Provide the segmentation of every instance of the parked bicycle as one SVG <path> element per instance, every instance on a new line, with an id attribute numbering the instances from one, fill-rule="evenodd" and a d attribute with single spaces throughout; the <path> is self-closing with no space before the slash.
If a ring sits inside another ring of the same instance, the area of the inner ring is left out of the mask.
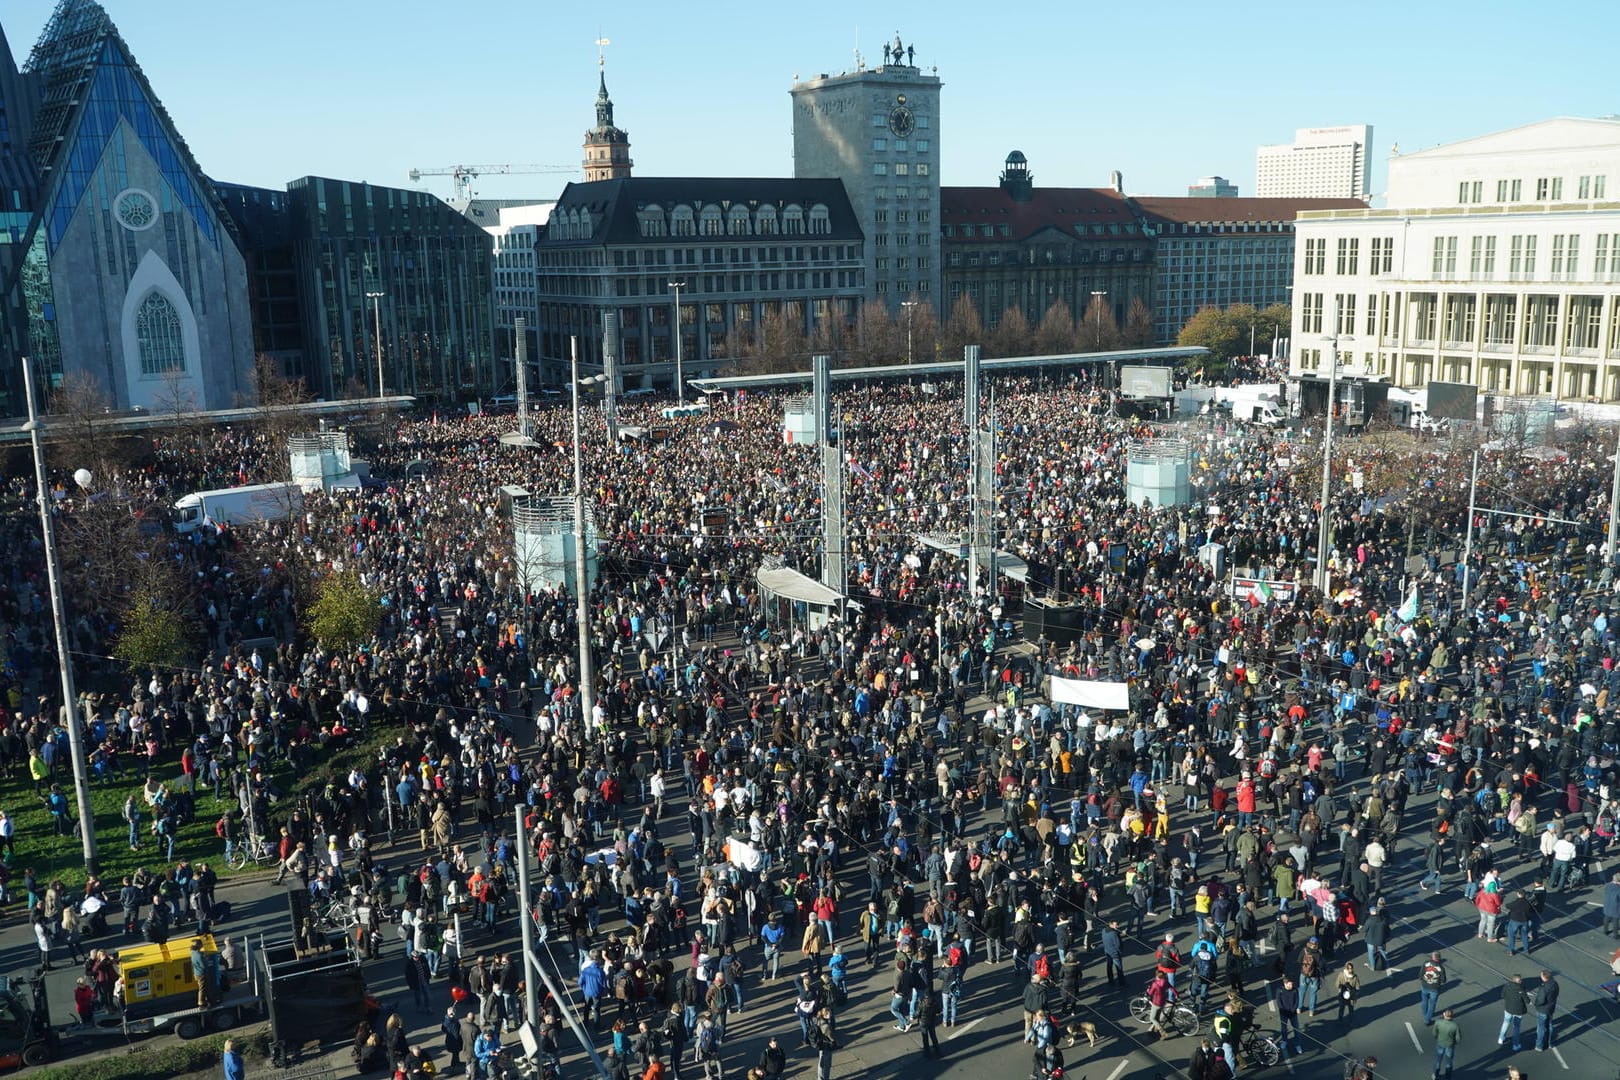
<path id="1" fill-rule="evenodd" d="M 359 925 L 359 917 L 354 907 L 348 900 L 340 897 L 318 899 L 311 910 L 318 924 L 323 924 L 347 932 Z"/>
<path id="2" fill-rule="evenodd" d="M 234 870 L 242 870 L 250 860 L 259 866 L 275 865 L 280 861 L 278 851 L 264 837 L 253 837 L 235 845 L 226 861 L 228 866 Z"/>

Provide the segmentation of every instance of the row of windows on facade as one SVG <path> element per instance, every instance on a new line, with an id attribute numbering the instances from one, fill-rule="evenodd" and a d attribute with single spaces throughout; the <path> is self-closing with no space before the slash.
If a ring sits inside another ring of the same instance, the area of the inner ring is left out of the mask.
<path id="1" fill-rule="evenodd" d="M 1324 333 L 1324 326 L 1343 337 L 1356 335 L 1358 307 L 1364 312 L 1363 331 L 1368 338 L 1399 339 L 1405 308 L 1409 341 L 1475 342 L 1477 330 L 1483 346 L 1542 348 L 1598 349 L 1602 335 L 1605 297 L 1591 295 L 1563 297 L 1547 294 L 1484 294 L 1484 321 L 1476 321 L 1482 300 L 1475 294 L 1445 294 L 1420 292 L 1403 294 L 1370 295 L 1359 306 L 1357 293 L 1334 294 L 1330 313 L 1323 293 L 1303 293 L 1300 303 L 1302 333 Z M 1609 312 L 1608 352 L 1620 350 L 1620 304 Z M 1561 313 L 1564 333 L 1561 343 L 1558 337 Z"/>
<path id="2" fill-rule="evenodd" d="M 1095 251 L 1089 248 L 1045 249 L 1044 254 L 1029 249 L 1023 252 L 1009 251 L 968 252 L 952 251 L 948 253 L 948 264 L 952 267 L 986 265 L 990 266 L 1043 265 L 1068 265 L 1115 262 L 1149 262 L 1150 253 L 1145 249 L 1113 249 L 1109 251 Z"/>
<path id="3" fill-rule="evenodd" d="M 923 162 L 912 163 L 904 162 L 873 162 L 873 175 L 880 176 L 907 176 L 911 175 L 920 176 L 931 175 L 931 167 L 929 163 Z"/>
<path id="4" fill-rule="evenodd" d="M 1574 188 L 1576 200 L 1604 199 L 1606 195 L 1606 175 L 1581 175 L 1576 178 Z M 1533 180 L 1533 201 L 1558 201 L 1564 198 L 1564 177 L 1544 177 Z M 1513 204 L 1523 202 L 1524 181 L 1520 179 L 1506 180 L 1495 180 L 1495 202 Z M 1459 181 L 1458 204 L 1483 204 L 1487 184 L 1482 180 Z"/>
<path id="5" fill-rule="evenodd" d="M 891 236 L 893 246 L 902 247 L 912 246 L 913 234 L 901 233 L 892 234 L 888 233 L 879 233 L 873 236 L 873 247 L 878 248 L 887 248 L 891 246 Z M 916 233 L 915 238 L 915 244 L 919 247 L 932 247 L 932 233 Z"/>
<path id="6" fill-rule="evenodd" d="M 985 297 L 993 302 L 999 300 L 1003 294 L 1002 282 L 952 281 L 947 286 L 950 299 L 953 303 L 965 293 L 973 302 Z M 1132 291 L 1127 284 L 1111 280 L 1094 283 L 1082 280 L 1073 284 L 1067 291 L 1072 292 L 1074 303 L 1071 307 L 1086 307 L 1092 294 L 1094 284 L 1108 284 L 1118 291 L 1120 295 L 1129 295 Z M 1018 283 L 1007 283 L 1004 291 L 1007 299 L 1012 300 L 1031 291 L 1023 285 Z"/>
<path id="7" fill-rule="evenodd" d="M 931 149 L 931 141 L 927 139 L 916 139 L 909 142 L 904 138 L 895 138 L 891 140 L 885 137 L 879 136 L 873 138 L 872 149 L 878 152 L 892 152 L 903 153 L 908 152 L 929 153 Z"/>
<path id="8" fill-rule="evenodd" d="M 1153 229 L 1154 234 L 1160 237 L 1176 237 L 1196 235 L 1258 233 L 1293 233 L 1293 222 L 1275 221 L 1256 222 L 1210 223 L 1159 223 Z"/>
<path id="9" fill-rule="evenodd" d="M 931 258 L 927 256 L 917 256 L 914 261 L 911 257 L 902 256 L 892 259 L 892 268 L 897 271 L 906 271 L 912 269 L 913 265 L 919 270 L 931 269 Z M 874 270 L 879 271 L 888 271 L 891 267 L 891 259 L 887 257 L 876 257 L 874 261 Z"/>
<path id="10" fill-rule="evenodd" d="M 1556 233 L 1549 238 L 1547 271 L 1554 280 L 1575 280 L 1582 274 L 1580 233 Z M 1507 238 L 1505 266 L 1507 274 L 1528 279 L 1538 273 L 1539 234 L 1516 234 Z M 1595 279 L 1620 275 L 1620 233 L 1597 233 L 1590 268 Z M 1498 236 L 1475 236 L 1468 238 L 1468 274 L 1475 276 L 1494 275 L 1498 265 Z M 1432 237 L 1431 274 L 1440 278 L 1458 274 L 1460 247 L 1457 235 Z M 1368 272 L 1374 275 L 1393 273 L 1394 238 L 1371 238 Z M 1327 238 L 1307 238 L 1300 267 L 1305 276 L 1326 274 Z M 1339 237 L 1336 244 L 1336 274 L 1351 277 L 1359 272 L 1359 238 Z"/>
<path id="11" fill-rule="evenodd" d="M 1012 236 L 1012 226 L 1006 223 L 973 224 L 943 224 L 941 230 L 943 236 L 969 238 L 979 237 L 990 238 L 995 237 L 1006 238 Z M 1145 235 L 1135 223 L 1113 223 L 1109 224 L 1074 225 L 1073 232 L 1075 236 L 1096 236 Z"/>
<path id="12" fill-rule="evenodd" d="M 614 267 L 657 266 L 741 265 L 815 261 L 848 261 L 861 259 L 861 245 L 812 245 L 752 248 L 747 246 L 703 248 L 641 248 L 613 249 L 611 262 Z M 546 270 L 606 267 L 609 262 L 606 251 L 598 248 L 542 252 L 541 267 Z"/>
<path id="13" fill-rule="evenodd" d="M 831 232 L 830 213 L 825 204 L 813 203 L 806 212 L 799 204 L 791 203 L 781 207 L 766 203 L 755 207 L 736 202 L 727 207 L 714 204 L 693 205 L 679 203 L 667 211 L 655 202 L 637 210 L 639 232 L 643 237 L 687 236 L 824 235 Z M 585 211 L 570 216 L 575 225 L 586 229 L 578 235 L 565 231 L 559 238 L 568 239 L 588 238 L 591 234 L 590 214 Z"/>
<path id="14" fill-rule="evenodd" d="M 919 224 L 926 224 L 931 223 L 931 210 L 920 208 L 914 211 L 907 209 L 894 211 L 893 218 L 896 223 L 907 224 L 913 221 Z M 890 219 L 890 211 L 886 208 L 878 208 L 873 211 L 872 221 L 877 224 L 887 224 Z"/>
<path id="15" fill-rule="evenodd" d="M 912 296 L 927 297 L 931 292 L 931 283 L 926 279 L 920 279 L 915 282 L 905 279 L 899 279 L 894 284 L 893 294 L 901 296 Z M 875 293 L 880 296 L 885 296 L 891 293 L 888 281 L 879 280 L 874 283 Z"/>
<path id="16" fill-rule="evenodd" d="M 697 327 L 701 321 L 711 326 L 731 322 L 745 325 L 753 322 L 756 308 L 767 313 L 788 310 L 824 316 L 836 310 L 844 310 L 851 298 L 832 298 L 747 300 L 694 304 L 682 303 L 680 310 L 680 321 L 684 329 Z M 621 330 L 640 331 L 644 323 L 653 330 L 663 332 L 667 336 L 672 323 L 672 305 L 636 306 L 610 308 L 617 315 Z M 598 324 L 603 310 L 598 307 L 548 304 L 541 307 L 540 314 L 548 327 L 554 322 L 559 325 Z"/>
<path id="17" fill-rule="evenodd" d="M 688 278 L 686 288 L 692 293 L 749 293 L 757 291 L 777 292 L 786 289 L 813 290 L 862 288 L 864 280 L 864 271 L 854 268 L 837 270 L 796 271 L 694 275 Z M 593 276 L 556 275 L 540 279 L 536 292 L 543 296 L 618 297 L 673 297 L 664 277 L 616 277 L 610 280 Z"/>
<path id="18" fill-rule="evenodd" d="M 906 187 L 896 187 L 892 190 L 893 198 L 900 201 L 908 201 L 913 199 L 919 202 L 927 202 L 932 196 L 932 191 L 927 187 L 918 187 L 914 189 Z M 872 192 L 874 200 L 878 202 L 885 202 L 889 200 L 891 195 L 891 190 L 887 185 L 873 187 Z"/>

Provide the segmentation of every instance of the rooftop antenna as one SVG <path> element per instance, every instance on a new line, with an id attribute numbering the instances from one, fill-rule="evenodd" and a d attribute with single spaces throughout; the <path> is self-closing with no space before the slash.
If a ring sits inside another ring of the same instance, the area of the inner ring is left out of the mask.
<path id="1" fill-rule="evenodd" d="M 855 29 L 855 37 L 854 52 L 855 66 L 857 71 L 863 71 L 865 67 L 859 44 L 859 29 L 857 25 Z"/>

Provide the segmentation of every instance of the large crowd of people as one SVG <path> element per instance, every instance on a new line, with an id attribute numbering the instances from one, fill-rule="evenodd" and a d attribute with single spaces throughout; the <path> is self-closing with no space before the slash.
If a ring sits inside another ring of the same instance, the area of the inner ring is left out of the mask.
<path id="1" fill-rule="evenodd" d="M 521 593 L 501 485 L 562 497 L 572 490 L 572 412 L 557 406 L 533 412 L 535 448 L 502 445 L 511 417 L 428 416 L 394 424 L 368 453 L 376 487 L 309 497 L 294 521 L 176 537 L 171 555 L 198 576 L 193 602 L 209 651 L 195 666 L 136 673 L 125 693 L 82 694 L 83 743 L 98 777 L 126 785 L 129 844 L 159 843 L 159 867 L 144 880 L 64 887 L 20 875 L 43 955 L 79 941 L 63 912 L 120 908 L 126 928 L 210 917 L 215 873 L 198 864 L 263 837 L 287 878 L 319 895 L 357 887 L 401 912 L 402 980 L 451 1062 L 488 1075 L 522 1016 L 520 963 L 471 950 L 451 929 L 455 909 L 491 927 L 510 917 L 517 843 L 533 854 L 539 931 L 616 1076 L 738 1071 L 727 1037 L 752 979 L 792 978 L 799 1039 L 829 1078 L 848 979 L 882 965 L 896 1024 L 932 1054 L 978 972 L 1010 959 L 1039 1076 L 1054 1076 L 1072 1039 L 1118 1023 L 1104 999 L 1144 994 L 1144 1023 L 1169 1038 L 1174 1004 L 1191 1001 L 1215 1017 L 1188 1067 L 1195 1080 L 1234 1076 L 1249 1053 L 1259 987 L 1278 1005 L 1280 1053 L 1326 1053 L 1317 1024 L 1344 1023 L 1394 945 L 1387 874 L 1434 888 L 1467 890 L 1482 936 L 1529 950 L 1564 892 L 1595 889 L 1594 865 L 1615 839 L 1616 649 L 1601 531 L 1608 507 L 1603 463 L 1544 454 L 1515 463 L 1539 493 L 1531 515 L 1479 519 L 1471 582 L 1435 548 L 1410 559 L 1408 521 L 1348 483 L 1323 508 L 1290 476 L 1312 435 L 1203 420 L 1190 427 L 1194 499 L 1158 509 L 1129 497 L 1126 453 L 1164 431 L 1117 415 L 1111 393 L 1067 376 L 999 380 L 983 411 L 997 429 L 995 543 L 1026 569 L 976 596 L 957 553 L 922 542 L 968 529 L 974 496 L 960 392 L 892 383 L 839 389 L 849 602 L 813 619 L 762 590 L 754 574 L 766 559 L 817 577 L 822 529 L 819 454 L 782 442 L 782 398 L 753 392 L 698 418 L 659 421 L 655 405 L 623 406 L 617 442 L 595 409 L 584 414 L 587 491 L 602 556 L 588 599 L 594 710 L 584 708 L 573 601 L 559 588 Z M 20 553 L 0 584 L 9 680 L 0 747 L 48 799 L 67 782 L 65 731 L 27 483 L 13 480 L 0 533 Z M 154 464 L 117 478 L 129 495 L 164 501 L 195 487 L 275 478 L 285 450 L 244 429 L 158 442 Z M 334 569 L 354 569 L 383 602 L 377 635 L 346 653 L 310 641 L 298 616 L 309 582 Z M 402 1008 L 356 1034 L 355 1062 L 412 1075 L 435 1056 Z M 318 776 L 333 750 L 381 732 L 377 759 L 288 799 L 278 775 Z M 1052 678 L 1129 683 L 1129 710 L 1089 710 L 1053 700 Z M 1073 634 L 1018 643 L 1021 593 L 1063 606 Z M 82 607 L 70 616 L 76 656 L 105 657 L 115 615 Z M 1234 596 L 1212 550 L 1282 589 Z M 211 850 L 175 848 L 178 825 L 219 813 Z M 1321 514 L 1334 532 L 1327 592 L 1310 585 Z M 535 1025 L 550 1061 L 567 1050 L 559 1001 Z M 747 1073 L 771 1080 L 786 1068 L 785 1030 Z M 72 806 L 54 807 L 59 836 L 17 842 L 71 844 Z M 368 952 L 390 945 L 375 922 L 358 931 Z M 148 767 L 180 751 L 180 783 Z M 1554 1040 L 1556 990 L 1537 1043 Z M 1088 961 L 1106 969 L 1104 989 L 1086 981 Z"/>

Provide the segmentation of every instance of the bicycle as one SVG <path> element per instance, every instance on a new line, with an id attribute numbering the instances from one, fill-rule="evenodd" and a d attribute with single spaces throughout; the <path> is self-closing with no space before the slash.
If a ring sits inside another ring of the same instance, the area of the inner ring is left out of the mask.
<path id="1" fill-rule="evenodd" d="M 1198 1033 L 1202 1023 L 1197 1011 L 1187 1004 L 1177 1002 L 1167 1005 L 1161 1022 L 1164 1027 L 1183 1036 L 1192 1036 Z M 1129 1003 L 1130 1014 L 1137 1022 L 1146 1025 L 1151 1024 L 1155 1007 L 1144 994 L 1131 999 Z"/>
<path id="2" fill-rule="evenodd" d="M 1264 1067 L 1276 1066 L 1283 1056 L 1281 1044 L 1273 1037 L 1251 1029 L 1245 1033 L 1241 1041 L 1239 1052 L 1244 1059 Z"/>
<path id="3" fill-rule="evenodd" d="M 234 846 L 226 861 L 228 866 L 234 870 L 242 870 L 250 859 L 258 866 L 274 865 L 280 862 L 279 853 L 263 837 L 255 837 Z"/>
<path id="4" fill-rule="evenodd" d="M 315 903 L 311 913 L 320 924 L 325 924 L 344 931 L 350 931 L 359 925 L 359 917 L 353 906 L 343 898 L 333 898 Z"/>

